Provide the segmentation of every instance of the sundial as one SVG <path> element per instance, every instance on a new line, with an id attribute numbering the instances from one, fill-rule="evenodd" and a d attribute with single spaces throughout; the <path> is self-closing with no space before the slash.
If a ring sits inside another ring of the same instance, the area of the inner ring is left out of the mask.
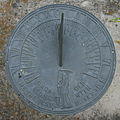
<path id="1" fill-rule="evenodd" d="M 78 7 L 73 6 L 69 5 L 59 4 L 50 5 L 37 9 L 26 16 L 18 23 L 15 29 L 10 38 L 8 45 L 6 49 L 6 70 L 13 87 L 18 95 L 22 100 L 33 108 L 41 112 L 48 114 L 53 114 L 64 115 L 75 114 L 80 112 L 88 108 L 97 102 L 103 95 L 106 91 L 110 85 L 115 71 L 115 64 L 116 62 L 114 45 L 111 37 L 109 33 L 103 24 L 94 16 L 90 13 Z"/>

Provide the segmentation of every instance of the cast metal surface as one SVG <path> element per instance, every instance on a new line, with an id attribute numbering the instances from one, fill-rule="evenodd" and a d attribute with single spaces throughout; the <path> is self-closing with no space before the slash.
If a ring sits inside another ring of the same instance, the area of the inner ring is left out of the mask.
<path id="1" fill-rule="evenodd" d="M 66 5 L 50 5 L 38 9 L 32 12 L 26 16 L 19 22 L 11 36 L 8 45 L 6 49 L 6 70 L 13 87 L 22 100 L 29 105 L 35 109 L 41 112 L 49 114 L 60 114 L 58 115 L 74 114 L 82 111 L 86 109 L 94 104 L 101 98 L 108 88 L 113 78 L 114 73 L 115 69 L 115 50 L 112 39 L 104 25 L 94 16 L 90 13 L 80 8 L 74 6 Z M 62 18 L 64 13 L 64 19 Z M 58 29 L 58 24 L 60 26 Z"/>

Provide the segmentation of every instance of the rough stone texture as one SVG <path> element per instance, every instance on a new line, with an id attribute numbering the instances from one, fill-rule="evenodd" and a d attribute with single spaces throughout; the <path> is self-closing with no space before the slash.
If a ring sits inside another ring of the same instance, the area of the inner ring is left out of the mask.
<path id="1" fill-rule="evenodd" d="M 0 120 L 120 120 L 120 20 L 112 20 L 116 18 L 120 18 L 120 1 L 118 0 L 0 0 Z M 14 91 L 11 87 L 11 85 L 7 79 L 5 74 L 5 70 L 4 65 L 5 67 L 4 54 L 4 49 L 3 49 L 10 34 L 14 27 L 20 19 L 28 13 L 39 7 L 51 4 L 55 4 L 57 3 L 62 3 L 74 5 L 81 7 L 87 10 L 93 14 L 103 22 L 109 31 L 113 39 L 115 46 L 116 50 L 117 62 L 115 75 L 112 83 L 105 95 L 93 106 L 85 111 L 81 113 L 75 115 L 69 116 L 61 116 L 49 115 L 45 115 L 34 110 L 22 102 L 16 95 Z"/>

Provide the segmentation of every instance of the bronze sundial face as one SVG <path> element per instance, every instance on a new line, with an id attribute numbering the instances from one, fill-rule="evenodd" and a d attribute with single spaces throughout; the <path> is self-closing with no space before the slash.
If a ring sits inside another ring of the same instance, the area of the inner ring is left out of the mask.
<path id="1" fill-rule="evenodd" d="M 24 101 L 32 107 L 43 113 L 64 115 L 67 114 L 73 114 L 77 113 L 86 109 L 98 101 L 102 96 L 108 88 L 112 80 L 114 74 L 115 68 L 115 49 L 111 38 L 107 30 L 103 24 L 94 16 L 88 12 L 80 8 L 68 5 L 49 5 L 36 10 L 32 12 L 25 17 L 19 22 L 11 36 L 9 43 L 7 47 L 6 64 L 6 69 L 12 84 L 16 92 L 20 97 Z"/>

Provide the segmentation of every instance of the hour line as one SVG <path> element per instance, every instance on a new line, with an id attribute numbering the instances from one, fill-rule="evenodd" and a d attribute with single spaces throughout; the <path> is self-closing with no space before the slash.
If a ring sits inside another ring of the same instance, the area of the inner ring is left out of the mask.
<path id="1" fill-rule="evenodd" d="M 91 77 L 97 79 L 97 77 L 91 75 L 86 73 L 83 73 L 83 74 Z"/>

